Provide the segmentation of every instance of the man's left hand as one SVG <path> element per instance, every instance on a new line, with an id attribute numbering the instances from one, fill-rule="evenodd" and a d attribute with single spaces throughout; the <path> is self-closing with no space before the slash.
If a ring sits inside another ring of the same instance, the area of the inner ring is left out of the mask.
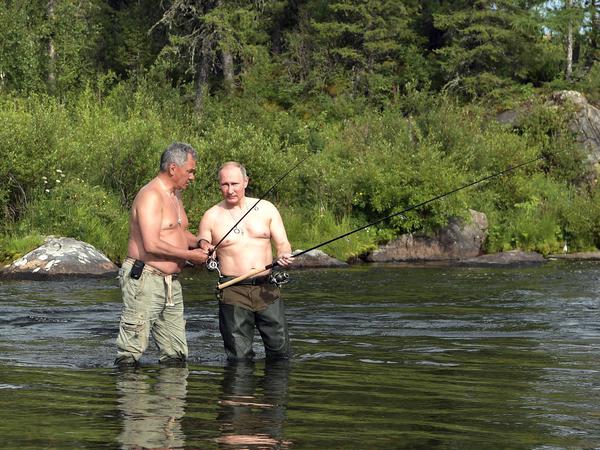
<path id="1" fill-rule="evenodd" d="M 277 261 L 276 259 L 277 265 L 278 265 L 282 267 L 287 267 L 293 264 L 293 255 L 290 253 L 285 253 L 283 254 L 278 256 Z"/>

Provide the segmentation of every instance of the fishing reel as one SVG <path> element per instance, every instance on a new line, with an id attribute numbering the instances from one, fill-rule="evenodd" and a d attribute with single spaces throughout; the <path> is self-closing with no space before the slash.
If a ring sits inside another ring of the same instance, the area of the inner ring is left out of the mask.
<path id="1" fill-rule="evenodd" d="M 221 274 L 218 261 L 214 257 L 210 257 L 206 262 L 206 264 L 207 270 L 212 271 L 217 271 L 220 278 Z"/>
<path id="2" fill-rule="evenodd" d="M 282 287 L 281 286 L 288 283 L 290 278 L 288 273 L 284 271 L 279 271 L 277 272 L 272 272 L 269 277 L 269 283 L 274 284 L 278 287 Z"/>

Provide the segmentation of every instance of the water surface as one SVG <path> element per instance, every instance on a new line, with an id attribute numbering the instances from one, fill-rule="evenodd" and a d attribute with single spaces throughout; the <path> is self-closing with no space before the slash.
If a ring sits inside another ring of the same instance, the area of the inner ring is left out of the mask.
<path id="1" fill-rule="evenodd" d="M 290 364 L 266 364 L 259 338 L 254 342 L 258 358 L 254 364 L 226 365 L 219 333 L 213 275 L 202 272 L 186 272 L 183 280 L 190 356 L 187 368 L 162 368 L 157 364 L 158 352 L 149 349 L 138 371 L 118 371 L 112 367 L 121 303 L 116 280 L 79 280 L 52 282 L 3 282 L 0 286 L 0 442 L 1 448 L 179 448 L 183 449 L 240 448 L 600 448 L 600 265 L 592 262 L 553 262 L 540 267 L 515 269 L 365 266 L 334 270 L 292 271 L 294 281 L 283 288 L 295 356 Z"/>

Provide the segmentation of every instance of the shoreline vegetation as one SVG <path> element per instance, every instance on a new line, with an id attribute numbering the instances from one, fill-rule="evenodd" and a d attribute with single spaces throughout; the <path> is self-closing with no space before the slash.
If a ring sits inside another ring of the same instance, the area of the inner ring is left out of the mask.
<path id="1" fill-rule="evenodd" d="M 486 213 L 490 224 L 485 251 L 491 253 L 514 249 L 535 251 L 545 255 L 562 251 L 566 241 L 571 251 L 592 251 L 600 241 L 600 209 L 595 181 L 589 182 L 589 168 L 572 132 L 568 129 L 568 112 L 548 108 L 540 99 L 518 129 L 499 125 L 482 106 L 461 105 L 446 96 L 415 92 L 411 105 L 420 100 L 420 109 L 407 116 L 404 105 L 392 105 L 382 111 L 368 110 L 345 120 L 323 121 L 318 117 L 300 118 L 285 111 L 271 111 L 262 106 L 238 105 L 220 101 L 201 119 L 172 91 L 157 99 L 153 92 L 121 83 L 105 94 L 88 88 L 69 103 L 44 94 L 26 98 L 1 97 L 0 132 L 8 154 L 0 163 L 9 183 L 3 185 L 4 216 L 0 246 L 0 260 L 11 261 L 40 245 L 45 235 L 62 235 L 88 242 L 116 262 L 123 261 L 126 246 L 129 207 L 137 190 L 156 173 L 160 151 L 174 140 L 190 142 L 200 153 L 197 181 L 184 195 L 192 231 L 207 207 L 219 198 L 214 176 L 221 161 L 237 159 L 249 169 L 251 195 L 260 196 L 293 164 L 310 154 L 310 158 L 276 187 L 268 199 L 280 207 L 291 240 L 297 248 L 306 248 L 491 174 L 545 154 L 543 160 L 486 183 L 449 196 L 338 241 L 321 250 L 342 261 L 350 260 L 404 233 L 428 234 L 446 225 L 449 216 L 466 217 L 470 208 Z"/>
<path id="2" fill-rule="evenodd" d="M 477 2 L 477 7 L 461 2 L 371 1 L 369 8 L 354 0 L 327 2 L 210 2 L 168 1 L 158 7 L 151 0 L 102 2 L 91 0 L 76 5 L 69 0 L 7 2 L 0 11 L 0 261 L 11 262 L 40 245 L 46 235 L 71 237 L 89 243 L 118 264 L 125 258 L 129 208 L 137 191 L 156 174 L 160 152 L 173 141 L 189 142 L 200 152 L 197 180 L 183 195 L 193 233 L 204 211 L 220 198 L 214 177 L 221 162 L 234 159 L 246 165 L 251 180 L 248 194 L 259 198 L 280 176 L 301 159 L 310 158 L 285 178 L 266 199 L 279 206 L 293 247 L 305 249 L 479 179 L 541 156 L 545 158 L 501 177 L 425 205 L 320 248 L 341 261 L 352 260 L 405 233 L 432 235 L 453 217 L 468 219 L 470 209 L 485 213 L 489 222 L 486 254 L 516 249 L 549 255 L 561 252 L 567 243 L 569 252 L 594 251 L 600 247 L 600 207 L 596 171 L 569 124 L 573 110 L 548 105 L 549 96 L 559 90 L 578 90 L 593 104 L 600 100 L 600 12 L 583 2 Z M 516 125 L 499 123 L 498 114 L 517 108 L 526 112 Z M 564 50 L 574 40 L 578 52 Z"/>

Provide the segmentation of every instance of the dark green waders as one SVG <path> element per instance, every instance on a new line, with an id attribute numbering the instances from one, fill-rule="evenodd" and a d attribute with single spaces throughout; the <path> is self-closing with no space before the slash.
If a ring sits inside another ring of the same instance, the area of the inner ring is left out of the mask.
<path id="1" fill-rule="evenodd" d="M 235 285 L 227 288 L 219 295 L 219 326 L 228 360 L 249 360 L 255 356 L 252 347 L 255 326 L 257 328 L 262 338 L 267 359 L 287 359 L 291 357 L 290 343 L 283 301 L 279 297 L 279 287 L 269 284 L 259 285 Z"/>

